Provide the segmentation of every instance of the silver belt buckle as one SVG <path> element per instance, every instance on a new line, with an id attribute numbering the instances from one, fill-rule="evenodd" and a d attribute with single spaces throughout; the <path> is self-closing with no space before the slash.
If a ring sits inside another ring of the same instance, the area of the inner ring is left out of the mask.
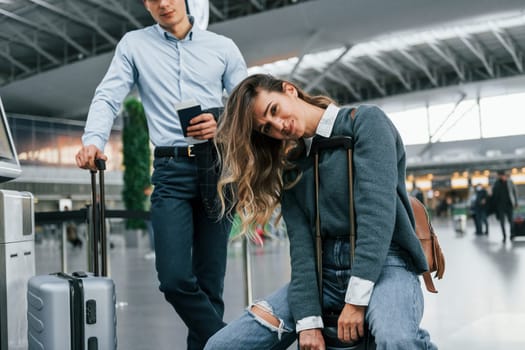
<path id="1" fill-rule="evenodd" d="M 187 148 L 187 156 L 191 158 L 191 157 L 195 157 L 195 155 L 192 150 L 193 149 L 193 145 L 188 145 Z"/>

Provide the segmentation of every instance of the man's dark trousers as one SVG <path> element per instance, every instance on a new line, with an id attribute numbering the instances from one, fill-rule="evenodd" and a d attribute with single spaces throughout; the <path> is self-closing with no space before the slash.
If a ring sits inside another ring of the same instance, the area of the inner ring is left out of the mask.
<path id="1" fill-rule="evenodd" d="M 506 219 L 508 221 L 510 226 L 512 227 L 513 217 L 513 209 L 512 205 L 508 204 L 509 205 L 504 205 L 497 208 L 496 212 L 497 216 L 498 221 L 499 220 L 502 232 L 503 237 L 503 241 L 507 240 L 506 239 L 506 232 L 505 223 Z"/>
<path id="2" fill-rule="evenodd" d="M 154 172 L 152 178 L 154 189 L 152 196 L 151 216 L 154 230 L 156 257 L 156 265 L 160 287 L 167 301 L 171 303 L 190 331 L 188 335 L 188 349 L 194 350 L 203 348 L 208 338 L 225 325 L 222 319 L 224 311 L 223 292 L 226 267 L 226 254 L 230 223 L 225 220 L 220 221 L 207 215 L 202 202 L 196 158 L 182 155 L 176 155 L 171 157 L 156 157 L 154 161 Z"/>

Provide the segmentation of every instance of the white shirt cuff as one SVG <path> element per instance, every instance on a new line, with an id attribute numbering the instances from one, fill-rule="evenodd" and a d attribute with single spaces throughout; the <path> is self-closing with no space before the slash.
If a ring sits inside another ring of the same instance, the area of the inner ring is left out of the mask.
<path id="1" fill-rule="evenodd" d="M 369 302 L 372 292 L 374 285 L 373 281 L 366 280 L 358 277 L 352 276 L 349 282 L 345 298 L 346 303 L 354 305 L 367 306 Z"/>
<path id="2" fill-rule="evenodd" d="M 298 333 L 303 330 L 319 328 L 323 328 L 324 326 L 322 319 L 320 316 L 309 316 L 297 321 L 296 326 L 296 332 Z"/>
<path id="3" fill-rule="evenodd" d="M 103 152 L 105 147 L 106 143 L 101 137 L 95 135 L 88 137 L 83 137 L 82 139 L 83 146 L 94 145 L 98 148 Z"/>

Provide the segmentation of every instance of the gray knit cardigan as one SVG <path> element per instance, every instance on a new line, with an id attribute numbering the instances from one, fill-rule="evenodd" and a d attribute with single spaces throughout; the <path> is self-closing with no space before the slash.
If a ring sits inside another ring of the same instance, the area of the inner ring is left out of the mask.
<path id="1" fill-rule="evenodd" d="M 357 240 L 352 275 L 377 283 L 391 243 L 407 252 L 419 274 L 428 268 L 424 253 L 414 231 L 414 217 L 409 203 L 405 185 L 405 149 L 400 135 L 390 120 L 380 108 L 370 105 L 362 105 L 357 108 L 354 120 L 350 116 L 350 108 L 342 108 L 338 113 L 331 136 L 343 135 L 353 137 L 354 143 L 353 165 L 354 171 L 354 198 L 357 228 Z M 292 188 L 282 193 L 282 211 L 289 236 L 292 270 L 291 280 L 288 297 L 292 313 L 296 321 L 305 317 L 321 315 L 315 265 L 315 220 L 313 158 L 303 154 L 296 163 L 302 174 L 298 183 Z M 320 201 L 322 236 L 349 236 L 347 166 L 346 153 L 343 149 L 322 152 L 320 163 Z"/>

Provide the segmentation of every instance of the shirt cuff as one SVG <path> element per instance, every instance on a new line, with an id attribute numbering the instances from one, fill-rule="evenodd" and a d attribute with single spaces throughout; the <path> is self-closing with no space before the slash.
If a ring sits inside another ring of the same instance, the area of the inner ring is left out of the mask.
<path id="1" fill-rule="evenodd" d="M 98 148 L 103 152 L 105 147 L 106 143 L 101 137 L 95 135 L 91 136 L 83 136 L 82 139 L 83 146 L 94 145 Z"/>
<path id="2" fill-rule="evenodd" d="M 352 275 L 349 282 L 345 298 L 346 303 L 354 305 L 367 306 L 369 302 L 372 292 L 374 285 L 373 281 L 366 280 Z"/>
<path id="3" fill-rule="evenodd" d="M 296 332 L 298 333 L 304 330 L 310 329 L 323 328 L 324 326 L 322 319 L 320 316 L 309 316 L 297 321 L 296 324 Z"/>

